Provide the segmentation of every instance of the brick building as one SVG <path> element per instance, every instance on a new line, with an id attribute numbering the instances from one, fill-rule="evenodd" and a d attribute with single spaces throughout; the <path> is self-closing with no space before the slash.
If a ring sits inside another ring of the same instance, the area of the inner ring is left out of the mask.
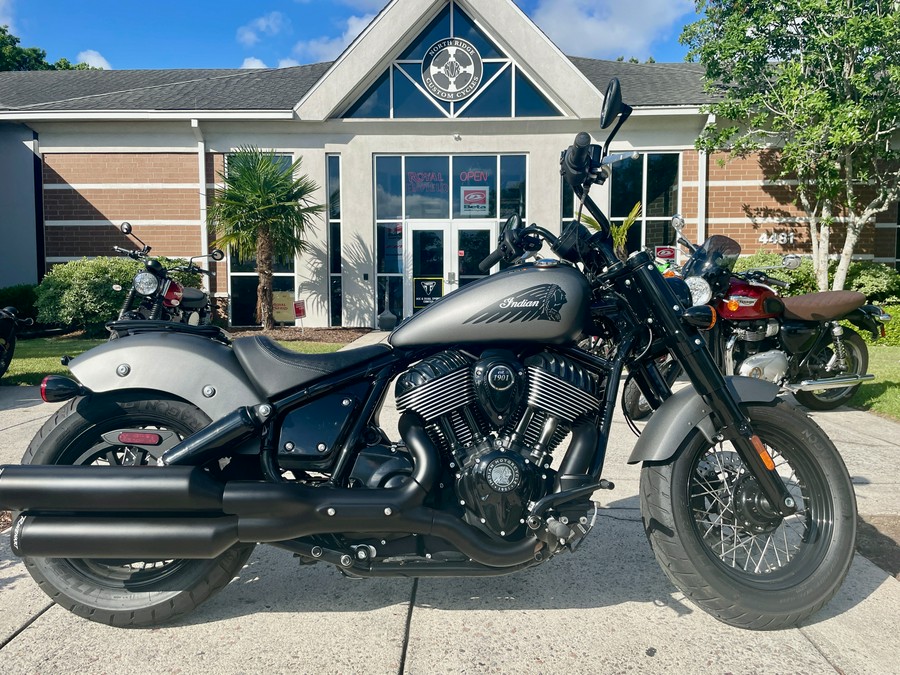
<path id="1" fill-rule="evenodd" d="M 641 200 L 645 213 L 632 231 L 631 246 L 670 243 L 669 218 L 678 211 L 685 216 L 692 239 L 719 232 L 737 239 L 745 251 L 804 251 L 809 237 L 793 201 L 790 182 L 772 182 L 766 176 L 767 155 L 725 163 L 694 149 L 694 141 L 706 122 L 701 68 L 694 64 L 636 64 L 567 57 L 509 0 L 392 0 L 335 62 L 272 70 L 63 71 L 0 73 L 0 286 L 37 280 L 47 267 L 84 256 L 109 255 L 113 245 L 128 245 L 117 226 L 126 219 L 157 254 L 186 257 L 207 252 L 212 235 L 206 225 L 207 205 L 231 151 L 246 144 L 274 150 L 286 160 L 303 156 L 303 170 L 321 186 L 316 200 L 330 208 L 310 234 L 311 252 L 277 266 L 276 289 L 307 301 L 307 325 L 373 325 L 386 304 L 400 317 L 478 277 L 477 263 L 490 251 L 501 223 L 511 212 L 555 230 L 574 213 L 574 200 L 558 178 L 558 157 L 577 132 L 587 130 L 602 140 L 598 119 L 604 90 L 611 76 L 621 79 L 624 99 L 636 109 L 611 150 L 639 152 L 639 158 L 618 165 L 610 182 L 592 194 L 616 221 Z M 219 264 L 212 288 L 235 325 L 253 324 L 256 279 L 253 262 L 230 258 Z M 892 208 L 864 235 L 859 256 L 893 264 L 898 263 L 897 212 Z"/>

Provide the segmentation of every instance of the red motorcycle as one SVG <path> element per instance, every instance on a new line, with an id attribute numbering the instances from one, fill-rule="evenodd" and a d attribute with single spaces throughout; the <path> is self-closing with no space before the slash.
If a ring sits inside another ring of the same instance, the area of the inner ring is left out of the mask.
<path id="1" fill-rule="evenodd" d="M 866 344 L 857 332 L 840 324 L 843 320 L 870 332 L 875 339 L 884 336 L 884 323 L 892 318 L 879 307 L 867 303 L 863 293 L 851 291 L 828 291 L 789 297 L 779 296 L 776 287 L 788 287 L 787 283 L 769 276 L 767 268 L 738 273 L 733 270 L 741 250 L 739 244 L 725 235 L 713 235 L 700 248 L 681 237 L 683 220 L 677 215 L 672 224 L 679 233 L 679 242 L 691 249 L 692 255 L 682 269 L 682 275 L 691 291 L 693 306 L 708 304 L 713 308 L 712 323 L 706 333 L 709 348 L 724 374 L 745 376 L 770 381 L 791 392 L 802 405 L 818 410 L 833 409 L 847 402 L 862 383 L 875 377 L 867 373 L 868 353 Z M 795 269 L 800 265 L 800 256 L 787 255 L 782 268 Z M 673 373 L 663 370 L 665 378 L 671 382 Z M 645 404 L 647 410 L 654 407 L 649 399 Z"/>

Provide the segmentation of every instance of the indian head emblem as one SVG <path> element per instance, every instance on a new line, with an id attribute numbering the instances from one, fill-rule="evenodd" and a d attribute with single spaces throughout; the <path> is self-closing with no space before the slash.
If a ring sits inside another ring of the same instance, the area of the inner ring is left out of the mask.
<path id="1" fill-rule="evenodd" d="M 483 75 L 483 63 L 480 55 L 473 45 L 465 40 L 454 38 L 439 40 L 427 50 L 422 65 L 422 80 L 428 90 L 434 97 L 446 101 L 461 101 L 472 95 L 481 83 Z"/>

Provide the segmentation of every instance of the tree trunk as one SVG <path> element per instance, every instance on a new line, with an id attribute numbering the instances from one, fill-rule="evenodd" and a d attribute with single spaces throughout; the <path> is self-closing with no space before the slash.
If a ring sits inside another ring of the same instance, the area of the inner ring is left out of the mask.
<path id="1" fill-rule="evenodd" d="M 841 254 L 840 260 L 836 270 L 832 288 L 834 290 L 843 290 L 854 250 L 858 241 L 861 232 L 862 226 L 855 217 L 850 216 L 848 220 L 846 237 Z"/>
<path id="2" fill-rule="evenodd" d="M 259 280 L 257 292 L 257 309 L 260 322 L 264 330 L 271 330 L 275 328 L 275 324 L 273 308 L 273 246 L 268 226 L 261 226 L 258 233 L 256 255 Z"/>
<path id="3" fill-rule="evenodd" d="M 821 215 L 818 221 L 818 232 L 815 231 L 815 220 L 811 220 L 811 235 L 814 239 L 813 248 L 813 267 L 817 285 L 818 291 L 826 291 L 829 287 L 828 269 L 829 265 L 830 231 L 833 213 L 831 202 L 825 202 L 822 207 Z"/>

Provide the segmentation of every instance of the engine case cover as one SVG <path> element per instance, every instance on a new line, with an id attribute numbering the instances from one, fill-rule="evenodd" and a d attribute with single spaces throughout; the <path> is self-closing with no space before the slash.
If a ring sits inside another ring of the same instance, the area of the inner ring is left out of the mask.
<path id="1" fill-rule="evenodd" d="M 520 522 L 528 503 L 538 495 L 541 485 L 541 479 L 533 465 L 527 462 L 519 453 L 497 449 L 480 456 L 476 463 L 464 470 L 458 482 L 458 494 L 465 502 L 466 507 L 490 529 L 501 536 L 509 535 L 522 526 Z"/>
<path id="2" fill-rule="evenodd" d="M 490 350 L 483 353 L 481 359 L 474 364 L 473 381 L 475 393 L 483 411 L 491 422 L 498 427 L 503 425 L 516 410 L 525 393 L 527 383 L 523 366 L 515 359 L 512 353 L 504 350 Z"/>
<path id="3" fill-rule="evenodd" d="M 776 350 L 770 350 L 756 354 L 745 359 L 739 365 L 737 374 L 742 376 L 765 380 L 778 384 L 784 378 L 788 368 L 788 359 L 782 351 Z"/>

